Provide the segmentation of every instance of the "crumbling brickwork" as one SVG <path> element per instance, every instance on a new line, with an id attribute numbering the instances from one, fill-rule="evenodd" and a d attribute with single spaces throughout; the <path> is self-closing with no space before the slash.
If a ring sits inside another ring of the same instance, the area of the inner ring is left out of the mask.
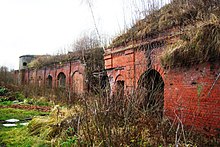
<path id="1" fill-rule="evenodd" d="M 21 69 L 19 72 L 19 76 L 18 76 L 21 80 L 21 84 L 31 84 L 41 86 L 46 86 L 46 88 L 65 87 L 66 89 L 70 89 L 72 91 L 77 94 L 82 94 L 84 93 L 86 89 L 85 82 L 85 65 L 84 65 L 79 61 L 71 61 L 67 62 L 61 63 L 56 63 L 46 66 L 39 68 L 31 68 Z M 76 85 L 77 83 L 77 87 L 76 89 Z"/>
<path id="2" fill-rule="evenodd" d="M 220 64 L 219 59 L 213 62 L 197 63 L 190 63 L 190 65 L 183 66 L 173 65 L 176 67 L 164 67 L 161 63 L 160 57 L 165 47 L 161 44 L 155 42 L 174 42 L 178 36 L 170 35 L 168 31 L 165 37 L 159 37 L 153 40 L 134 42 L 131 43 L 126 46 L 115 47 L 106 49 L 104 60 L 105 60 L 105 66 L 109 78 L 112 95 L 117 91 L 117 81 L 124 81 L 123 89 L 125 94 L 130 94 L 138 88 L 138 81 L 145 72 L 152 69 L 158 71 L 164 82 L 164 114 L 174 120 L 178 118 L 186 125 L 193 126 L 209 134 L 215 133 L 220 133 L 220 116 L 219 118 L 220 110 L 220 80 L 219 76 L 220 70 Z"/>

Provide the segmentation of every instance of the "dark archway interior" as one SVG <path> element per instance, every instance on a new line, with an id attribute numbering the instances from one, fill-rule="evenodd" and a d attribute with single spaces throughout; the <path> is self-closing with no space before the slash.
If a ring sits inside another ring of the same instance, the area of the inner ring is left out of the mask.
<path id="1" fill-rule="evenodd" d="M 162 116 L 163 115 L 164 99 L 164 82 L 160 74 L 156 70 L 150 69 L 152 70 L 149 70 L 142 75 L 138 82 L 139 90 L 143 98 L 143 102 L 142 104 L 143 108 L 149 111 L 150 113 L 160 115 L 158 116 Z"/>
<path id="2" fill-rule="evenodd" d="M 66 78 L 65 74 L 61 72 L 60 74 L 59 72 L 58 79 L 58 85 L 59 87 L 63 87 L 64 88 L 66 84 Z"/>
<path id="3" fill-rule="evenodd" d="M 123 80 L 119 80 L 116 82 L 116 86 L 117 96 L 121 97 L 124 96 L 124 81 Z"/>
<path id="4" fill-rule="evenodd" d="M 48 74 L 47 83 L 48 88 L 52 88 L 52 77 L 53 76 L 49 75 Z"/>
<path id="5" fill-rule="evenodd" d="M 27 63 L 25 62 L 23 62 L 23 66 L 27 66 Z"/>

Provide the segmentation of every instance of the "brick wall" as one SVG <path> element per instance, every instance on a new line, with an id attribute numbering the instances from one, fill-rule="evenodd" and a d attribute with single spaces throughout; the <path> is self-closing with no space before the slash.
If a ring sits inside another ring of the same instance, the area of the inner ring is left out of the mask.
<path id="1" fill-rule="evenodd" d="M 49 88 L 48 81 L 48 77 L 51 77 L 52 79 L 52 83 L 51 88 L 59 87 L 58 75 L 60 74 L 64 74 L 65 76 L 65 87 L 71 90 L 75 93 L 77 94 L 81 94 L 85 92 L 86 88 L 85 83 L 85 66 L 79 61 L 71 61 L 73 62 L 68 62 L 60 64 L 53 64 L 43 67 L 39 69 L 30 69 L 22 70 L 20 71 L 20 75 L 22 80 L 21 84 L 30 84 L 40 86 L 45 86 L 48 88 Z M 76 83 L 78 84 L 77 89 L 77 91 L 75 87 Z"/>
<path id="2" fill-rule="evenodd" d="M 119 79 L 124 81 L 124 93 L 127 94 L 132 93 L 132 91 L 136 89 L 141 75 L 149 69 L 154 69 L 159 72 L 165 84 L 164 89 L 164 114 L 174 120 L 174 119 L 178 117 L 182 120 L 185 125 L 193 126 L 198 129 L 208 133 L 209 134 L 220 133 L 220 77 L 217 81 L 217 77 L 220 72 L 220 62 L 216 61 L 213 63 L 208 63 L 192 65 L 189 67 L 175 67 L 171 69 L 165 69 L 161 66 L 160 59 L 160 55 L 163 50 L 163 47 L 156 48 L 152 49 L 148 58 L 147 53 L 143 50 L 135 48 L 117 47 L 119 48 L 107 49 L 105 55 L 105 66 L 109 79 L 112 94 L 116 92 L 117 88 L 117 80 Z M 150 64 L 148 65 L 150 59 Z"/>
<path id="3" fill-rule="evenodd" d="M 220 72 L 220 64 L 216 62 L 211 64 L 209 63 L 191 66 L 190 68 L 178 68 L 171 70 L 167 70 L 165 76 L 165 92 L 164 97 L 165 101 L 164 106 L 165 104 L 165 114 L 173 118 L 177 116 L 180 117 L 184 124 L 194 126 L 199 129 L 208 133 L 219 133 L 220 123 L 220 79 L 217 80 L 217 77 Z"/>

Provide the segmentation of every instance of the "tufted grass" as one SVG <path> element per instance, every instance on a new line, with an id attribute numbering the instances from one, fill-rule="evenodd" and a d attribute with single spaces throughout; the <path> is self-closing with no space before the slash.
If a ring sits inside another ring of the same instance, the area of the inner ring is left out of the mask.
<path id="1" fill-rule="evenodd" d="M 11 118 L 22 120 L 26 118 L 31 118 L 35 116 L 42 115 L 47 115 L 48 113 L 49 112 L 44 112 L 29 110 L 25 110 L 10 108 L 1 108 L 0 111 L 0 120 L 2 120 L 13 119 Z"/>
<path id="2" fill-rule="evenodd" d="M 173 44 L 167 46 L 167 47 L 162 54 L 161 58 L 161 62 L 163 66 L 174 66 L 179 65 L 181 66 L 188 65 L 191 63 L 201 63 L 209 61 L 218 60 L 220 59 L 220 27 L 219 22 L 215 23 L 209 23 L 203 25 L 195 29 L 193 29 L 188 32 L 185 33 L 190 35 L 185 35 L 183 36 Z"/>

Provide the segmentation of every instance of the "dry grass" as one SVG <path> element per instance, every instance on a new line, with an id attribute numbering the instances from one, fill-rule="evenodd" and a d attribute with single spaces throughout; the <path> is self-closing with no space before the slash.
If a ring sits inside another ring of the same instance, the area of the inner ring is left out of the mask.
<path id="1" fill-rule="evenodd" d="M 199 21 L 204 21 L 212 19 L 220 19 L 220 2 L 219 2 L 215 0 L 211 0 L 207 3 L 201 0 L 195 1 L 194 0 L 188 1 L 178 1 L 174 0 L 174 1 L 158 10 L 156 10 L 151 14 L 147 16 L 143 19 L 139 21 L 125 33 L 121 35 L 114 39 L 110 47 L 114 47 L 123 46 L 130 42 L 131 41 L 148 39 L 155 38 L 162 32 L 174 27 L 183 27 L 189 24 L 193 24 Z"/>
<path id="2" fill-rule="evenodd" d="M 164 51 L 161 57 L 161 63 L 165 66 L 181 66 L 198 63 L 202 63 L 208 61 L 210 61 L 219 60 L 220 56 L 220 27 L 219 23 L 207 23 L 195 29 L 190 30 L 189 32 L 183 35 L 180 38 L 177 42 L 171 45 L 168 45 L 166 49 Z"/>
<path id="3" fill-rule="evenodd" d="M 51 144 L 55 144 L 60 145 L 60 141 L 66 139 L 65 133 L 68 128 L 72 128 L 77 129 L 77 125 L 78 117 L 82 112 L 83 110 L 79 105 L 75 105 L 75 106 L 69 109 L 65 108 L 62 108 L 56 105 L 49 116 L 36 117 L 32 120 L 28 126 L 28 130 L 31 136 L 37 136 L 42 140 L 46 140 L 47 142 L 51 142 Z"/>
<path id="4" fill-rule="evenodd" d="M 74 146 L 170 146 L 177 144 L 180 146 L 192 146 L 209 145 L 213 140 L 213 145 L 217 145 L 218 142 L 214 142 L 216 140 L 208 139 L 199 134 L 195 134 L 192 132 L 187 133 L 185 130 L 177 130 L 177 125 L 175 123 L 182 125 L 179 121 L 174 123 L 165 117 L 164 118 L 152 116 L 150 112 L 149 114 L 147 109 L 142 109 L 141 103 L 142 99 L 139 93 L 128 97 L 116 97 L 112 98 L 96 96 L 90 97 L 85 97 L 79 102 L 79 105 L 75 105 L 70 109 L 55 107 L 50 116 L 37 117 L 32 120 L 28 126 L 29 134 L 33 137 L 39 136 L 38 137 L 45 142 L 49 142 L 53 146 L 61 146 L 65 145 Z M 178 136 L 178 142 L 175 142 L 175 136 Z"/>
<path id="5" fill-rule="evenodd" d="M 73 53 L 72 52 L 67 54 L 63 54 L 51 56 L 52 55 L 40 56 L 37 57 L 32 61 L 28 64 L 29 69 L 30 68 L 40 68 L 44 66 L 52 65 L 56 63 L 61 64 L 68 61 L 74 60 L 81 59 L 82 53 L 79 51 L 77 51 Z"/>

